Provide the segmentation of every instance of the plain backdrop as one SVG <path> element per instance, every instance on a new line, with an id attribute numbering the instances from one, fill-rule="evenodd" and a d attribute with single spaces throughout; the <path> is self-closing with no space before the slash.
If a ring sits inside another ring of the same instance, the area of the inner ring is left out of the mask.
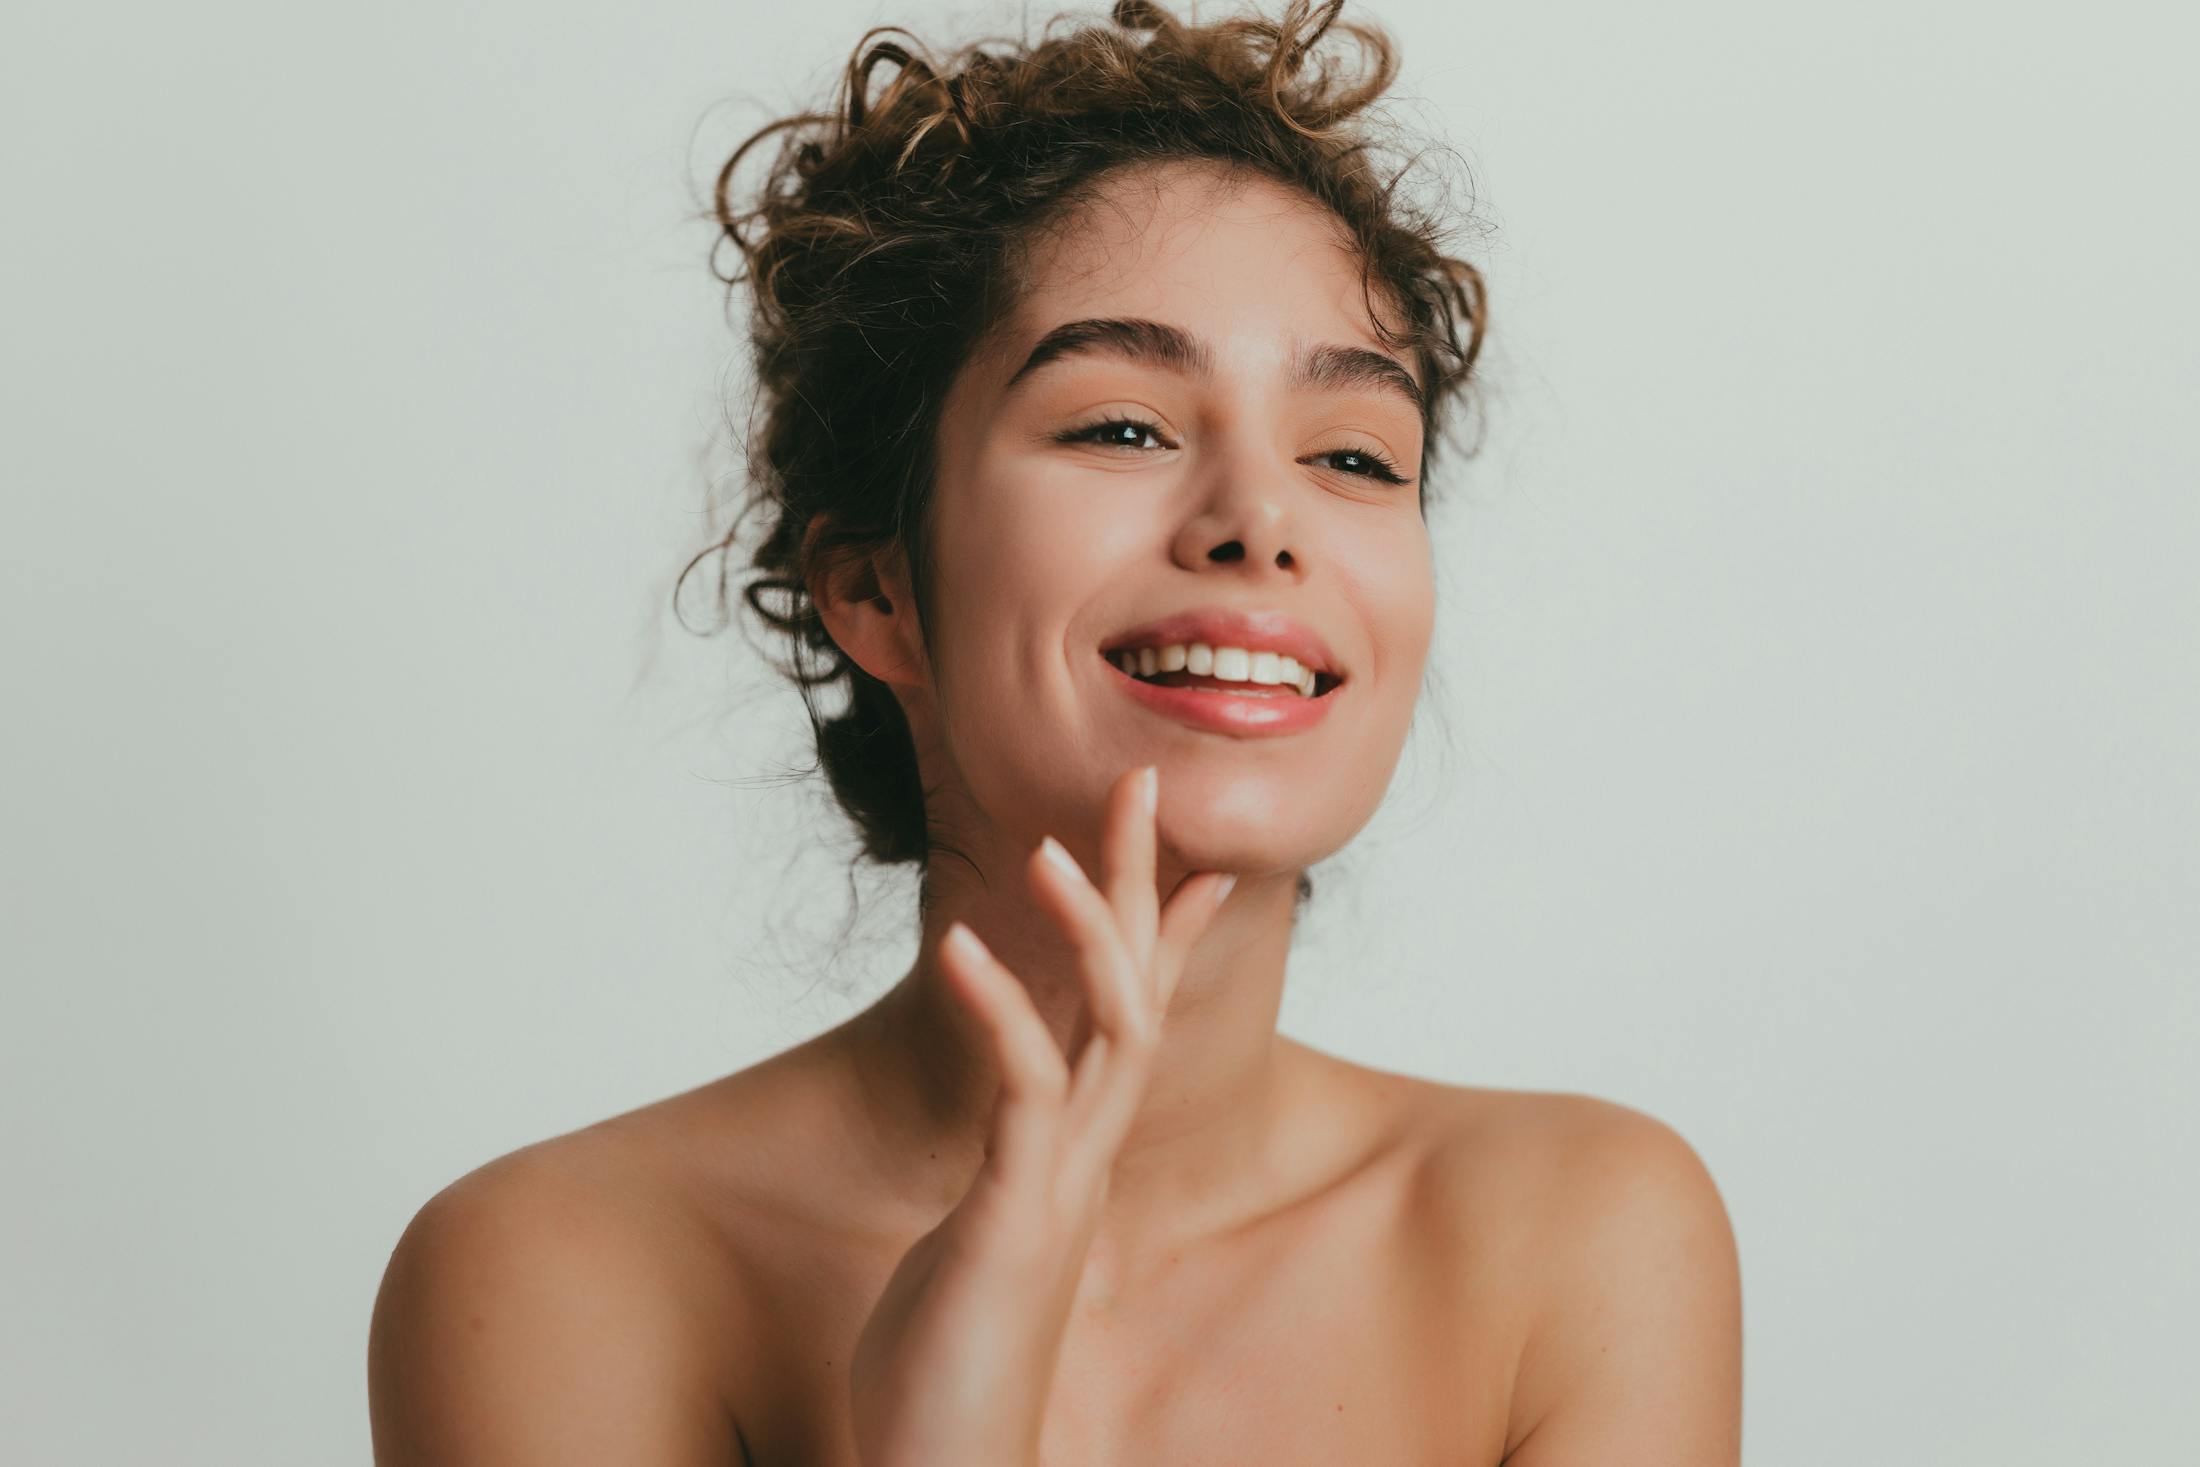
<path id="1" fill-rule="evenodd" d="M 2200 621 L 2192 26 L 2171 6 L 1384 3 L 1354 6 L 1404 46 L 1397 121 L 1459 150 L 1493 299 L 1484 450 L 1439 479 L 1440 608 L 1430 694 L 1382 815 L 1330 863 L 1296 949 L 1285 1030 L 1356 1060 L 1456 1082 L 1589 1092 L 1651 1112 L 1685 1133 L 1718 1178 L 1739 1236 L 1746 1296 L 1745 1456 L 1752 1464 L 2169 1462 L 2200 1452 L 2200 1144 Z M 365 1331 L 389 1248 L 427 1196 L 491 1157 L 742 1067 L 838 1020 L 913 954 L 907 881 L 845 881 L 846 833 L 808 781 L 800 709 L 741 634 L 695 637 L 667 617 L 669 578 L 701 543 L 745 360 L 693 212 L 727 147 L 756 122 L 821 96 L 865 25 L 899 20 L 940 41 L 1021 28 L 1016 6 L 843 0 L 552 6 L 43 6 L 11 17 L 0 58 L 5 263 L 0 784 L 0 1457 L 27 1463 L 366 1464 Z"/>

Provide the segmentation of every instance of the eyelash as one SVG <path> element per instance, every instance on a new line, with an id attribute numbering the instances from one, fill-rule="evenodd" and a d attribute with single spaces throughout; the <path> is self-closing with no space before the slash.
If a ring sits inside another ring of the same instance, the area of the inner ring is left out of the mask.
<path id="1" fill-rule="evenodd" d="M 1403 484 L 1408 482 L 1398 471 L 1397 465 L 1381 453 L 1368 448 L 1352 447 L 1331 450 L 1322 457 L 1349 456 L 1366 460 L 1374 467 L 1368 471 L 1338 470 L 1392 484 Z M 1136 428 L 1156 438 L 1161 436 L 1151 423 L 1129 418 L 1115 418 L 1067 430 L 1056 435 L 1056 441 L 1067 444 L 1092 441 L 1095 434 L 1127 427 Z M 1134 448 L 1129 444 L 1114 444 L 1100 443 L 1104 447 Z"/>

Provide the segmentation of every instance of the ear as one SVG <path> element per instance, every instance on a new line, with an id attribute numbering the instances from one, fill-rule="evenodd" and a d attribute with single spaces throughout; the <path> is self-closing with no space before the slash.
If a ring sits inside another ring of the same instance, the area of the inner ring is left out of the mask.
<path id="1" fill-rule="evenodd" d="M 922 636 L 907 570 L 906 553 L 899 544 L 866 552 L 837 547 L 816 548 L 828 532 L 827 516 L 814 518 L 804 539 L 811 567 L 806 580 L 810 596 L 836 646 L 868 674 L 892 687 L 920 687 L 926 678 Z"/>

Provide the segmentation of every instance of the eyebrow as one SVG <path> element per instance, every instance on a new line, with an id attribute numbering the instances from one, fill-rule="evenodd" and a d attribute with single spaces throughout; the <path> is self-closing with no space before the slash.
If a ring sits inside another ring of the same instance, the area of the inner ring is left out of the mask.
<path id="1" fill-rule="evenodd" d="M 1180 327 L 1142 318 L 1091 318 L 1067 322 L 1046 332 L 1004 386 L 1004 394 L 1050 362 L 1081 354 L 1110 355 L 1206 379 L 1214 374 L 1214 357 L 1206 344 Z M 1330 343 L 1299 351 L 1292 359 L 1287 382 L 1292 387 L 1331 390 L 1365 387 L 1402 394 L 1420 414 L 1427 410 L 1423 393 L 1411 373 L 1391 357 L 1363 347 Z"/>

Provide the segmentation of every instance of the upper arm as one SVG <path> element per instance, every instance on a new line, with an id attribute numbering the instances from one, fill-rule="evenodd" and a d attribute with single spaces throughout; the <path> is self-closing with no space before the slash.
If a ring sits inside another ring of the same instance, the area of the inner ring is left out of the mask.
<path id="1" fill-rule="evenodd" d="M 662 1226 L 640 1210 L 541 1166 L 508 1158 L 452 1184 L 421 1209 L 402 1235 L 385 1272 L 369 1332 L 369 1399 L 377 1467 L 550 1467 L 617 1462 L 659 1467 L 739 1460 L 732 1424 L 709 1382 L 696 1329 L 668 1277 Z"/>
<path id="2" fill-rule="evenodd" d="M 1741 1307 L 1738 1261 L 1731 1225 L 1715 1184 L 1698 1155 L 1673 1129 L 1640 1112 L 1602 1102 L 1587 1102 L 1586 1117 L 1546 1198 L 1550 1211 L 1541 1258 L 1541 1301 L 1523 1350 L 1516 1383 L 1507 1467 L 1581 1467 L 1614 1461 L 1687 1467 L 1732 1467 L 1740 1461 Z"/>

